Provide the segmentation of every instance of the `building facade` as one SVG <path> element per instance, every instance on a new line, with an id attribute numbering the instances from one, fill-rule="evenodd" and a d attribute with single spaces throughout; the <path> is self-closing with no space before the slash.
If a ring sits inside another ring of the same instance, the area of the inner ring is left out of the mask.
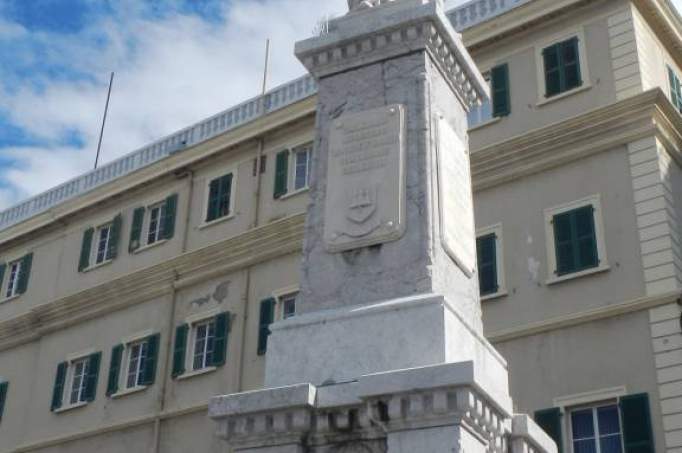
<path id="1" fill-rule="evenodd" d="M 483 320 L 486 336 L 509 362 L 512 394 L 520 412 L 531 413 L 566 452 L 682 452 L 682 367 L 680 217 L 682 210 L 682 88 L 682 22 L 668 0 L 475 0 L 450 12 L 450 18 L 491 87 L 492 101 L 471 112 L 469 126 Z M 316 104 L 315 81 L 305 76 L 0 213 L 0 432 L 0 452 L 53 452 L 68 451 L 147 452 L 226 451 L 205 414 L 211 396 L 261 388 L 271 322 L 296 315 L 300 257 L 311 172 Z"/>

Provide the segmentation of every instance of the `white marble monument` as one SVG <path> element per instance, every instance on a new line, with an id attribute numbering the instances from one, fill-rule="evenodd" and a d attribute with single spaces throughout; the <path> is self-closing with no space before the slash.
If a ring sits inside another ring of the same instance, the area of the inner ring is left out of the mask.
<path id="1" fill-rule="evenodd" d="M 474 225 L 465 112 L 488 95 L 486 84 L 445 15 L 442 0 L 350 0 L 348 14 L 329 23 L 329 34 L 297 43 L 296 54 L 318 81 L 319 95 L 311 199 L 304 240 L 301 293 L 296 316 L 273 325 L 267 348 L 265 390 L 213 398 L 209 414 L 218 424 L 218 434 L 236 451 L 267 453 L 342 452 L 437 453 L 468 452 L 556 452 L 556 446 L 529 418 L 513 414 L 505 361 L 483 337 L 476 271 Z"/>

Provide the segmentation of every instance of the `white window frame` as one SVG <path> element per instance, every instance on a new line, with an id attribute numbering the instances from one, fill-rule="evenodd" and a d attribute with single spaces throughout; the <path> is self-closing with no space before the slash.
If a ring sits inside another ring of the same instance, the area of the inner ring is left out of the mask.
<path id="1" fill-rule="evenodd" d="M 283 200 L 308 191 L 310 187 L 310 180 L 311 176 L 314 141 L 312 140 L 306 140 L 292 146 L 285 147 L 284 149 L 288 151 L 287 180 L 287 193 L 281 196 L 278 200 Z M 297 189 L 295 187 L 296 169 L 296 153 L 304 148 L 307 148 L 308 156 L 306 181 L 306 185 L 304 187 Z"/>
<path id="2" fill-rule="evenodd" d="M 548 278 L 545 283 L 549 285 L 590 275 L 607 271 L 610 269 L 608 262 L 604 232 L 602 207 L 600 195 L 596 194 L 591 196 L 549 208 L 544 210 L 545 222 L 546 250 L 547 248 Z M 592 206 L 593 208 L 595 234 L 599 264 L 596 267 L 577 272 L 559 276 L 556 273 L 557 268 L 553 219 L 557 215 L 585 207 Z"/>
<path id="3" fill-rule="evenodd" d="M 291 285 L 276 290 L 272 292 L 272 297 L 276 300 L 275 311 L 275 318 L 272 322 L 280 321 L 285 319 L 284 314 L 285 302 L 287 298 L 295 295 L 296 297 L 300 292 L 300 287 L 297 285 Z M 296 315 L 295 314 L 289 317 L 290 318 Z"/>
<path id="4" fill-rule="evenodd" d="M 141 391 L 142 391 L 149 387 L 145 385 L 137 385 L 133 387 L 127 387 L 127 379 L 130 369 L 131 348 L 135 345 L 146 342 L 153 336 L 159 332 L 148 330 L 121 339 L 121 344 L 123 345 L 124 349 L 121 359 L 121 366 L 119 370 L 118 381 L 119 383 L 123 382 L 123 385 L 119 385 L 119 390 L 110 396 L 112 398 L 117 398 Z"/>
<path id="5" fill-rule="evenodd" d="M 496 267 L 498 291 L 494 293 L 481 296 L 481 301 L 483 301 L 500 298 L 509 295 L 506 286 L 506 280 L 504 272 L 504 251 L 503 228 L 501 223 L 489 226 L 481 228 L 476 231 L 476 238 L 478 238 L 492 234 L 495 234 L 496 238 Z"/>
<path id="6" fill-rule="evenodd" d="M 580 27 L 571 29 L 555 35 L 539 43 L 535 47 L 536 72 L 537 76 L 537 99 L 536 106 L 542 106 L 559 100 L 577 93 L 591 89 L 592 86 L 586 48 L 586 41 L 584 27 Z M 548 98 L 546 96 L 546 85 L 543 50 L 548 47 L 567 40 L 577 36 L 578 40 L 579 62 L 582 81 L 582 85 L 572 89 Z"/>
<path id="7" fill-rule="evenodd" d="M 214 366 L 210 366 L 200 369 L 194 370 L 194 353 L 196 341 L 196 327 L 201 324 L 215 319 L 223 311 L 219 308 L 215 308 L 210 310 L 189 316 L 185 318 L 185 322 L 189 327 L 188 331 L 184 366 L 185 372 L 177 377 L 177 379 L 181 380 L 208 373 L 215 372 L 218 368 Z"/>
<path id="8" fill-rule="evenodd" d="M 596 447 L 596 453 L 601 453 L 601 447 L 600 443 L 601 437 L 599 430 L 598 421 L 597 410 L 604 407 L 613 406 L 617 408 L 616 412 L 618 416 L 620 429 L 619 433 L 621 441 L 621 451 L 625 452 L 623 427 L 623 423 L 620 411 L 618 408 L 618 400 L 609 399 L 573 407 L 566 409 L 566 422 L 567 426 L 566 437 L 569 444 L 569 451 L 573 453 L 574 451 L 574 444 L 572 418 L 572 414 L 575 412 L 584 411 L 588 409 L 592 411 L 595 438 L 594 439 Z"/>
<path id="9" fill-rule="evenodd" d="M 16 258 L 8 262 L 6 266 L 4 282 L 0 282 L 2 291 L 2 301 L 5 302 L 16 298 L 20 296 L 18 293 L 18 285 L 22 269 L 22 258 Z M 14 279 L 12 281 L 12 269 L 16 264 L 17 268 Z M 10 289 L 11 284 L 11 292 L 9 295 Z"/>
<path id="10" fill-rule="evenodd" d="M 204 187 L 204 195 L 202 199 L 203 204 L 202 211 L 202 222 L 199 226 L 199 229 L 206 228 L 235 218 L 236 214 L 236 203 L 238 183 L 238 174 L 239 164 L 234 165 L 211 173 L 206 176 Z M 229 214 L 220 218 L 209 221 L 207 221 L 208 209 L 208 205 L 210 194 L 210 186 L 211 182 L 229 174 L 232 174 L 230 197 Z"/>
<path id="11" fill-rule="evenodd" d="M 112 229 L 113 225 L 113 220 L 106 222 L 102 223 L 95 228 L 95 232 L 93 236 L 93 241 L 91 245 L 90 263 L 94 263 L 89 267 L 91 268 L 99 267 L 106 264 L 112 260 L 106 258 L 109 252 L 110 245 Z M 100 239 L 101 231 L 106 228 L 108 228 L 108 234 L 104 251 L 104 255 L 102 261 L 97 262 Z"/>
<path id="12" fill-rule="evenodd" d="M 81 385 L 81 395 L 78 400 L 82 397 L 82 392 L 84 392 L 86 383 L 88 361 L 92 355 L 97 352 L 93 349 L 90 349 L 67 355 L 66 359 L 67 367 L 63 390 L 62 391 L 62 406 L 54 411 L 58 413 L 74 409 L 88 405 L 91 402 L 85 401 L 79 401 L 71 404 L 71 400 L 75 367 L 75 363 L 82 361 L 87 363 L 84 369 L 84 379 Z"/>

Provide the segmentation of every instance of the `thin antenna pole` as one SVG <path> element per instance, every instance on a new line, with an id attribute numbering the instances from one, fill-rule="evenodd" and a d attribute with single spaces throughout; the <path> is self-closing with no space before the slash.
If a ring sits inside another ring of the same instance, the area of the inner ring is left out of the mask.
<path id="1" fill-rule="evenodd" d="M 264 96 L 267 90 L 267 86 L 269 66 L 270 48 L 270 40 L 268 37 L 266 40 L 266 44 L 265 59 L 263 79 L 262 90 L 261 94 Z"/>
<path id="2" fill-rule="evenodd" d="M 100 155 L 103 136 L 108 110 L 112 88 L 114 77 L 114 72 L 111 71 L 110 80 L 106 102 L 105 107 L 99 139 L 97 149 L 96 158 L 94 166 L 94 169 L 97 169 L 99 159 Z"/>

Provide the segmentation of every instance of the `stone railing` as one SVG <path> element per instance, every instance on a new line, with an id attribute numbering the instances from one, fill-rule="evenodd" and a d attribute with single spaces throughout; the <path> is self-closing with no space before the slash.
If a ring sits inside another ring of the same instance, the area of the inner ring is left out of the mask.
<path id="1" fill-rule="evenodd" d="M 451 10 L 448 15 L 454 27 L 457 31 L 461 31 L 467 28 L 471 27 L 495 17 L 532 0 L 473 0 Z"/>
<path id="2" fill-rule="evenodd" d="M 250 122 L 264 115 L 285 107 L 315 94 L 318 88 L 312 76 L 306 76 L 272 89 L 263 96 L 258 96 L 175 133 L 129 154 L 49 190 L 26 200 L 19 204 L 0 212 L 0 231 L 8 228 L 57 205 L 120 177 L 145 167 L 187 147 L 195 145 Z"/>

